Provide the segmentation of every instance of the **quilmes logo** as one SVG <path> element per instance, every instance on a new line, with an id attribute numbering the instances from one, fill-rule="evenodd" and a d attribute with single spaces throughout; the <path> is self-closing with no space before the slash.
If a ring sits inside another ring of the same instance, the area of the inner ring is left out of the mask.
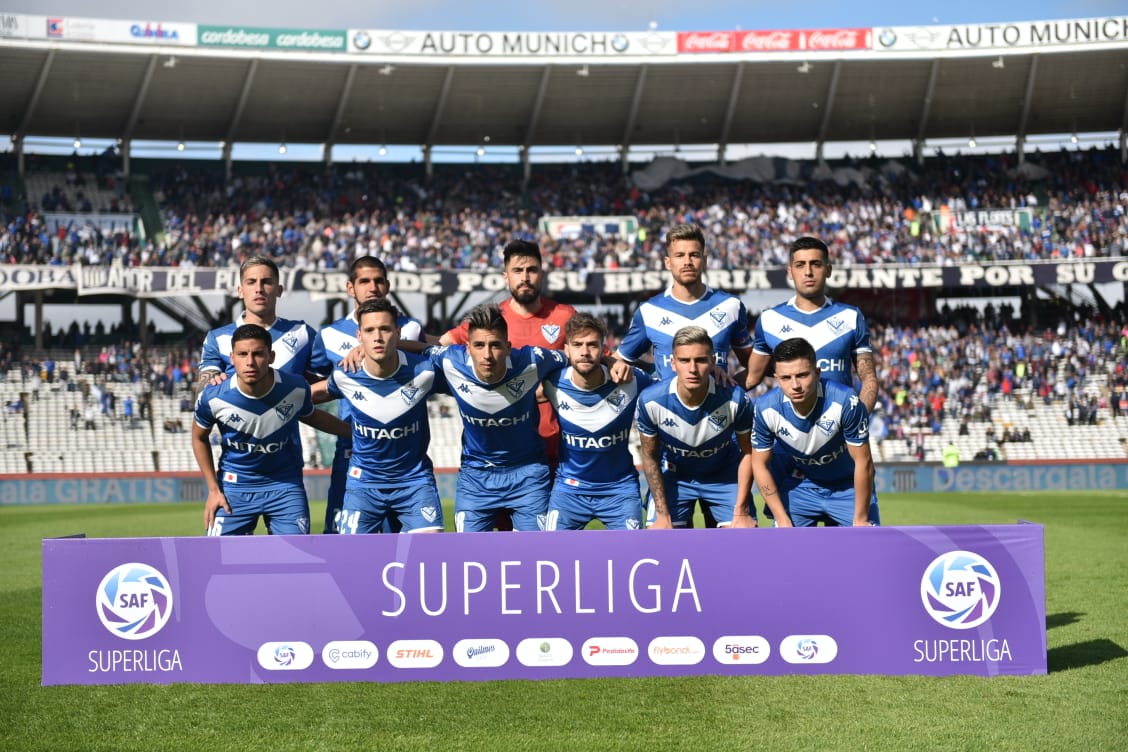
<path id="1" fill-rule="evenodd" d="M 760 636 L 752 635 L 743 636 L 722 636 L 715 641 L 712 650 L 714 659 L 719 663 L 725 665 L 751 665 L 762 664 L 769 658 L 771 650 L 770 645 L 766 639 Z"/>
<path id="2" fill-rule="evenodd" d="M 564 666 L 571 662 L 573 655 L 573 649 L 571 644 L 568 640 L 561 638 L 529 638 L 519 642 L 515 651 L 519 662 L 523 665 L 533 667 L 547 667 Z"/>
<path id="3" fill-rule="evenodd" d="M 464 639 L 456 643 L 452 649 L 452 654 L 456 663 L 460 666 L 470 668 L 484 668 L 499 667 L 508 662 L 510 655 L 509 646 L 501 639 Z"/>
<path id="4" fill-rule="evenodd" d="M 640 651 L 637 644 L 633 639 L 626 637 L 598 637 L 589 639 L 582 644 L 581 655 L 587 664 L 597 666 L 625 666 L 633 664 L 637 660 Z"/>
<path id="5" fill-rule="evenodd" d="M 146 564 L 138 563 L 127 563 L 119 566 L 107 573 L 97 588 L 96 607 L 100 620 L 109 632 L 123 639 L 140 640 L 153 636 L 165 626 L 171 614 L 173 603 L 172 589 L 164 575 L 156 569 Z"/>
<path id="6" fill-rule="evenodd" d="M 789 635 L 782 640 L 779 647 L 780 655 L 786 662 L 793 664 L 824 664 L 832 662 L 837 657 L 838 647 L 836 641 L 828 635 Z"/>
<path id="7" fill-rule="evenodd" d="M 699 638 L 692 636 L 661 636 L 653 639 L 649 644 L 647 652 L 652 662 L 658 665 L 696 665 L 704 659 L 705 653 L 704 645 Z"/>
<path id="8" fill-rule="evenodd" d="M 389 644 L 385 653 L 389 664 L 397 668 L 406 669 L 432 668 L 440 664 L 444 656 L 442 645 L 433 640 L 397 640 Z"/>
<path id="9" fill-rule="evenodd" d="M 322 661 L 328 668 L 337 670 L 356 669 L 370 669 L 377 663 L 379 655 L 377 647 L 369 641 L 333 641 L 326 644 L 322 651 Z"/>
<path id="10" fill-rule="evenodd" d="M 997 608 L 1001 593 L 1001 583 L 996 570 L 988 560 L 974 552 L 964 551 L 951 551 L 936 558 L 927 566 L 922 576 L 920 590 L 923 605 L 931 617 L 940 624 L 953 629 L 969 629 L 979 626 L 991 618 Z"/>
<path id="11" fill-rule="evenodd" d="M 300 641 L 290 642 L 268 642 L 261 644 L 257 651 L 257 659 L 260 666 L 266 670 L 277 671 L 292 671 L 303 670 L 310 667 L 314 658 L 313 648 L 309 644 Z"/>

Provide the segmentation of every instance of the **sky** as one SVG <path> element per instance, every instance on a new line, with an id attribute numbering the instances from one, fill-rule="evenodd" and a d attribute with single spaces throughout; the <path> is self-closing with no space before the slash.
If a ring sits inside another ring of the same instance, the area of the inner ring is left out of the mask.
<path id="1" fill-rule="evenodd" d="M 866 3 L 849 3 L 836 0 L 805 0 L 797 3 L 784 0 L 653 0 L 610 2 L 603 0 L 570 0 L 566 2 L 540 2 L 524 0 L 328 0 L 312 3 L 287 0 L 191 0 L 0 0 L 0 10 L 18 13 L 280 27 L 484 31 L 573 31 L 596 30 L 621 31 L 646 30 L 653 21 L 664 31 L 833 28 L 941 23 L 956 24 L 1128 15 L 1128 0 L 1028 0 L 1024 2 L 989 3 L 982 0 L 948 0 L 942 3 L 876 0 Z"/>

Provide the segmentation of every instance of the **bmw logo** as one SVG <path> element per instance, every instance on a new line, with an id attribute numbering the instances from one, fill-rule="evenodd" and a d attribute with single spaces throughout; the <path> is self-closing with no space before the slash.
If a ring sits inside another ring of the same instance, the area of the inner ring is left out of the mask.
<path id="1" fill-rule="evenodd" d="M 887 29 L 882 30 L 879 36 L 879 43 L 885 47 L 891 47 L 897 42 L 897 34 L 891 29 L 885 28 Z"/>
<path id="2" fill-rule="evenodd" d="M 620 33 L 613 36 L 611 40 L 611 47 L 617 52 L 621 53 L 626 52 L 629 47 L 630 42 L 626 35 Z"/>
<path id="3" fill-rule="evenodd" d="M 358 31 L 353 38 L 353 43 L 356 48 L 360 50 L 367 50 L 371 45 L 371 36 L 365 31 Z"/>

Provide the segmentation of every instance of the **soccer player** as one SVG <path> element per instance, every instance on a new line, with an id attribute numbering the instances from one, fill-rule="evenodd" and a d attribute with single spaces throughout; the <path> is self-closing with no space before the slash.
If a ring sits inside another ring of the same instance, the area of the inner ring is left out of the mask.
<path id="1" fill-rule="evenodd" d="M 312 350 L 311 369 L 323 377 L 327 377 L 337 365 L 358 347 L 358 325 L 357 308 L 366 301 L 386 298 L 389 290 L 389 281 L 385 264 L 377 257 L 363 256 L 353 260 L 345 290 L 356 305 L 348 315 L 325 326 L 316 335 Z M 346 478 L 352 446 L 352 436 L 337 438 L 323 529 L 324 533 L 334 533 L 338 531 L 336 518 L 341 509 L 345 494 Z M 422 342 L 424 338 L 422 326 L 417 320 L 398 314 L 399 337 L 405 340 Z M 349 401 L 339 401 L 338 416 L 348 421 Z M 388 518 L 388 530 L 395 533 L 397 524 L 393 516 Z"/>
<path id="2" fill-rule="evenodd" d="M 622 363 L 615 368 L 624 368 L 626 363 L 634 363 L 646 353 L 652 351 L 657 380 L 669 378 L 674 372 L 671 363 L 674 335 L 686 326 L 696 326 L 705 330 L 713 343 L 715 362 L 723 371 L 728 369 L 728 353 L 733 350 L 742 367 L 747 364 L 752 348 L 747 311 L 740 299 L 724 291 L 709 288 L 702 279 L 706 265 L 705 238 L 701 228 L 691 223 L 673 227 L 667 234 L 667 250 L 664 263 L 671 276 L 671 284 L 667 290 L 642 303 L 636 310 L 628 332 L 620 343 L 616 356 Z"/>
<path id="3" fill-rule="evenodd" d="M 752 479 L 752 407 L 741 387 L 720 385 L 711 375 L 715 355 L 709 331 L 692 325 L 675 332 L 672 343 L 673 377 L 647 387 L 639 399 L 636 421 L 639 433 L 643 468 L 649 487 L 648 526 L 652 528 L 691 527 L 695 502 L 709 507 L 719 527 L 755 527 L 755 517 L 749 503 Z"/>
<path id="4" fill-rule="evenodd" d="M 560 459 L 549 503 L 546 529 L 582 530 L 592 519 L 599 519 L 608 529 L 640 529 L 641 508 L 638 474 L 629 447 L 630 431 L 640 389 L 648 382 L 644 373 L 636 369 L 632 380 L 622 384 L 613 383 L 608 368 L 601 363 L 607 331 L 604 322 L 582 311 L 569 318 L 564 330 L 565 352 L 571 365 L 543 381 L 544 396 L 557 413 L 561 430 Z"/>
<path id="5" fill-rule="evenodd" d="M 792 298 L 763 312 L 756 321 L 753 347 L 744 384 L 748 390 L 759 384 L 765 376 L 774 348 L 785 339 L 800 337 L 808 341 L 815 349 L 821 377 L 853 387 L 854 383 L 851 367 L 855 360 L 860 383 L 859 395 L 867 413 L 872 411 L 877 398 L 878 384 L 865 318 L 856 307 L 833 301 L 826 295 L 826 284 L 831 271 L 828 246 L 817 238 L 806 236 L 795 239 L 790 248 L 788 274 L 797 292 Z M 797 484 L 802 478 L 803 470 L 788 463 L 786 454 L 775 458 L 776 481 L 783 487 Z M 765 515 L 771 517 L 771 508 L 765 510 Z M 875 499 L 873 514 L 877 514 Z"/>
<path id="6" fill-rule="evenodd" d="M 516 531 L 543 530 L 551 485 L 551 476 L 542 439 L 538 434 L 537 388 L 541 381 L 568 364 L 562 352 L 535 347 L 511 348 L 507 325 L 497 305 L 481 305 L 471 311 L 468 320 L 469 344 L 432 348 L 428 352 L 433 362 L 440 368 L 457 403 L 464 427 L 461 466 L 457 481 L 455 506 L 456 530 L 469 532 L 491 530 L 499 514 L 510 513 Z"/>
<path id="7" fill-rule="evenodd" d="M 523 240 L 513 240 L 506 245 L 503 252 L 504 276 L 510 297 L 499 304 L 498 308 L 508 328 L 509 343 L 515 348 L 529 346 L 562 351 L 564 344 L 563 327 L 576 311 L 573 307 L 543 297 L 541 289 L 544 277 L 541 252 L 537 244 Z M 558 457 L 559 427 L 552 407 L 538 397 L 539 409 L 539 433 L 545 446 L 550 466 L 555 466 Z M 469 342 L 469 321 L 463 321 L 459 326 L 443 334 L 439 340 L 442 345 L 458 344 L 466 346 Z"/>
<path id="8" fill-rule="evenodd" d="M 347 483 L 337 526 L 338 533 L 380 533 L 388 516 L 396 516 L 404 532 L 437 532 L 443 529 L 443 513 L 430 458 L 427 454 L 430 436 L 426 399 L 443 383 L 428 357 L 403 353 L 397 349 L 402 331 L 402 316 L 386 297 L 377 297 L 360 303 L 355 312 L 360 344 L 364 352 L 363 364 L 355 373 L 333 368 L 327 380 L 313 385 L 314 397 L 324 394 L 347 401 L 352 425 L 351 455 L 347 468 Z"/>
<path id="9" fill-rule="evenodd" d="M 876 510 L 874 491 L 874 467 L 869 444 L 867 410 L 853 388 L 820 376 L 815 348 L 803 338 L 790 338 L 779 344 L 773 354 L 777 386 L 756 401 L 753 466 L 755 481 L 778 526 L 814 526 L 820 521 L 829 526 L 864 526 L 879 523 L 870 510 Z M 780 484 L 771 457 L 784 454 L 802 471 L 803 479 L 796 485 Z"/>
<path id="10" fill-rule="evenodd" d="M 209 331 L 206 336 L 199 365 L 199 387 L 209 383 L 218 375 L 224 377 L 232 375 L 234 370 L 231 360 L 233 332 L 243 324 L 256 324 L 267 330 L 271 335 L 275 357 L 273 361 L 273 369 L 305 377 L 310 365 L 310 360 L 315 331 L 303 322 L 279 318 L 276 313 L 277 303 L 283 292 L 278 266 L 272 260 L 254 255 L 241 263 L 238 293 L 246 309 L 234 322 Z"/>
<path id="11" fill-rule="evenodd" d="M 209 490 L 203 517 L 208 535 L 252 535 L 261 514 L 271 534 L 304 534 L 309 532 L 309 507 L 302 479 L 302 456 L 298 420 L 324 431 L 344 435 L 350 431 L 349 425 L 313 407 L 310 388 L 304 378 L 271 368 L 276 357 L 269 332 L 259 325 L 247 324 L 234 329 L 227 347 L 235 377 L 204 387 L 197 400 L 192 435 L 193 453 Z M 217 476 L 209 436 L 214 425 L 219 427 L 222 447 Z"/>

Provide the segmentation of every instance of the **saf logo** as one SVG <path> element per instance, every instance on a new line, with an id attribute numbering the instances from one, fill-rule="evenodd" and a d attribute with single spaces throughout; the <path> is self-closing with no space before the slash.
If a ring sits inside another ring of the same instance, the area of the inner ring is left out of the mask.
<path id="1" fill-rule="evenodd" d="M 855 409 L 858 405 L 859 401 L 859 397 L 856 394 L 852 394 L 849 399 L 849 405 L 851 409 Z"/>

